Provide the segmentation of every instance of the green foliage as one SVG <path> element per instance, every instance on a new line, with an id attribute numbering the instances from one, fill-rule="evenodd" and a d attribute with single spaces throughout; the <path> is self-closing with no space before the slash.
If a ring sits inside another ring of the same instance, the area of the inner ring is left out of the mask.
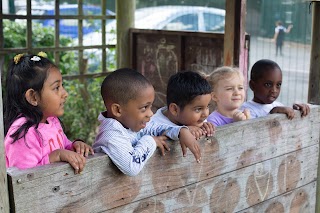
<path id="1" fill-rule="evenodd" d="M 61 118 L 65 126 L 67 135 L 69 139 L 81 138 L 89 143 L 93 142 L 98 123 L 97 119 L 99 112 L 103 110 L 104 106 L 100 96 L 100 85 L 102 80 L 100 77 L 95 79 L 75 80 L 65 81 L 64 86 L 69 94 L 65 108 L 65 113 Z M 26 22 L 19 22 L 4 20 L 4 43 L 6 48 L 26 47 Z M 54 28 L 46 27 L 36 23 L 32 23 L 32 45 L 35 47 L 52 47 L 54 44 Z M 60 52 L 60 63 L 59 67 L 63 75 L 79 74 L 78 59 L 77 61 L 78 56 L 76 51 L 68 51 L 64 52 Z M 70 46 L 73 42 L 71 38 L 64 37 L 60 37 L 60 46 Z M 14 53 L 5 55 L 5 66 L 14 57 L 17 53 Z M 54 57 L 53 52 L 47 52 L 49 60 L 54 61 Z M 4 80 L 6 71 L 4 70 L 2 78 Z M 3 80 L 2 85 L 5 87 L 5 83 Z M 5 88 L 3 89 L 3 94 L 5 94 Z"/>
<path id="2" fill-rule="evenodd" d="M 104 104 L 101 98 L 100 91 L 100 86 L 102 82 L 103 78 L 96 78 L 94 79 L 90 79 L 83 83 L 78 80 L 70 81 L 65 81 L 64 85 L 69 94 L 65 108 L 65 112 L 62 120 L 65 126 L 65 133 L 70 136 L 74 138 L 81 138 L 86 140 L 90 145 L 93 141 L 96 133 L 96 129 L 99 124 L 97 119 L 99 114 L 104 108 Z"/>

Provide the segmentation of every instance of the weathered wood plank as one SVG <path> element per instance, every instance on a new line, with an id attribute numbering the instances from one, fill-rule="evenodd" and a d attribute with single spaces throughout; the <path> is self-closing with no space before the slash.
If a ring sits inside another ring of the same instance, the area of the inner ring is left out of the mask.
<path id="1" fill-rule="evenodd" d="M 315 209 L 315 200 L 316 188 L 317 184 L 315 180 L 307 185 L 297 188 L 294 190 L 259 204 L 245 210 L 238 212 L 241 213 L 254 213 L 258 212 L 271 213 L 283 213 L 287 212 L 294 213 L 312 213 L 316 212 Z"/>
<path id="2" fill-rule="evenodd" d="M 113 209 L 107 212 L 156 212 L 151 209 L 156 209 L 160 212 L 189 212 L 193 211 L 198 212 L 236 212 L 269 200 L 280 195 L 310 183 L 315 188 L 315 181 L 317 177 L 317 170 L 318 162 L 314 160 L 318 158 L 319 150 L 318 152 L 319 145 L 315 145 L 310 147 L 265 161 L 254 165 L 200 182 L 155 196 L 146 199 Z M 315 189 L 310 191 L 305 191 L 305 201 L 315 206 Z M 280 202 L 286 207 L 292 202 Z"/>
<path id="3" fill-rule="evenodd" d="M 120 173 L 113 165 L 107 156 L 97 156 L 89 159 L 82 175 L 73 175 L 73 171 L 68 164 L 60 163 L 40 167 L 22 171 L 14 168 L 7 169 L 12 181 L 12 190 L 15 197 L 15 206 L 17 210 L 27 210 L 40 211 L 51 209 L 68 209 L 94 212 L 111 209 L 189 185 L 203 181 L 232 172 L 242 174 L 238 170 L 290 153 L 299 153 L 309 147 L 313 147 L 319 143 L 319 130 L 320 124 L 319 107 L 313 107 L 309 116 L 303 119 L 299 118 L 298 111 L 295 119 L 290 121 L 283 115 L 273 115 L 263 118 L 235 123 L 218 129 L 214 139 L 200 141 L 203 154 L 201 163 L 197 164 L 190 152 L 186 158 L 182 157 L 180 146 L 177 142 L 171 143 L 171 152 L 164 157 L 160 157 L 158 153 L 152 157 L 142 172 L 137 177 L 128 177 Z M 308 161 L 308 158 L 303 160 Z"/>

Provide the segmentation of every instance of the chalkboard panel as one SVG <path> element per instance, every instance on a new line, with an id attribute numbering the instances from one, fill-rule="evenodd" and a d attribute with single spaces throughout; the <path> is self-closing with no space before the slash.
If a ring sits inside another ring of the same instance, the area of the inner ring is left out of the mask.
<path id="1" fill-rule="evenodd" d="M 193 36 L 191 37 L 186 37 L 183 44 L 185 49 L 184 54 L 185 61 L 184 66 L 186 70 L 199 71 L 208 74 L 212 72 L 216 68 L 223 64 L 223 36 L 213 37 L 215 38 L 197 37 Z"/>
<path id="2" fill-rule="evenodd" d="M 166 105 L 166 87 L 168 80 L 171 75 L 183 70 L 199 71 L 208 74 L 216 68 L 223 65 L 223 50 L 224 34 L 218 33 L 209 33 L 191 32 L 156 30 L 150 30 L 130 29 L 131 47 L 131 63 L 132 67 L 140 72 L 149 79 L 154 86 L 156 91 L 156 99 L 154 103 L 154 110 Z"/>

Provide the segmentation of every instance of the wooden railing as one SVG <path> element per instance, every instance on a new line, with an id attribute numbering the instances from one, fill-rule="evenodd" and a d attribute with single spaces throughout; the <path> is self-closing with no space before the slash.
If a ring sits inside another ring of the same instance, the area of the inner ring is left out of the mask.
<path id="1" fill-rule="evenodd" d="M 177 141 L 170 142 L 171 151 L 164 158 L 157 153 L 149 160 L 146 166 L 138 176 L 130 177 L 122 174 L 112 163 L 106 155 L 98 154 L 88 159 L 85 169 L 80 175 L 76 175 L 68 163 L 58 163 L 25 170 L 19 170 L 15 168 L 8 168 L 8 176 L 11 211 L 20 212 L 130 212 L 181 212 L 315 212 L 316 206 L 316 190 L 319 147 L 320 107 L 314 105 L 309 116 L 301 119 L 298 111 L 294 120 L 288 120 L 285 115 L 272 115 L 262 118 L 239 122 L 217 128 L 215 136 L 209 139 L 201 138 L 202 159 L 199 165 L 195 160 L 190 150 L 186 157 L 182 156 L 180 145 Z"/>

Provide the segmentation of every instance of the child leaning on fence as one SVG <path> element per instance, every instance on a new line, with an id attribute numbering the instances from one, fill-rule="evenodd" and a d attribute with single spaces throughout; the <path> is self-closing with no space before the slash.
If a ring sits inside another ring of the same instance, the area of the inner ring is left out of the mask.
<path id="1" fill-rule="evenodd" d="M 155 115 L 150 119 L 155 122 L 175 126 L 184 125 L 188 126 L 192 134 L 198 139 L 202 136 L 213 136 L 215 129 L 213 125 L 206 120 L 209 114 L 209 106 L 211 102 L 211 94 L 212 90 L 211 86 L 206 79 L 197 72 L 189 71 L 182 71 L 171 76 L 168 82 L 166 98 L 167 100 L 167 106 L 158 109 Z"/>
<path id="2" fill-rule="evenodd" d="M 180 140 L 180 145 L 185 156 L 188 147 L 199 163 L 201 155 L 199 147 L 197 142 L 187 127 L 183 126 L 172 127 L 172 126 L 157 124 L 153 122 L 149 122 L 153 113 L 151 109 L 155 96 L 154 88 L 151 84 L 143 75 L 136 71 L 128 68 L 123 68 L 115 71 L 108 75 L 104 80 L 101 87 L 101 93 L 105 106 L 107 110 L 99 115 L 100 127 L 93 146 L 96 152 L 102 152 L 106 153 L 117 167 L 125 174 L 131 176 L 137 175 L 143 168 L 147 161 L 152 155 L 158 146 L 164 156 L 165 150 L 169 150 L 169 145 L 165 142 L 169 138 L 175 140 Z"/>
<path id="3" fill-rule="evenodd" d="M 63 161 L 67 162 L 75 169 L 75 173 L 79 173 L 83 170 L 86 161 L 85 157 L 91 152 L 93 155 L 93 149 L 78 138 L 72 143 L 64 134 L 62 126 L 58 117 L 63 115 L 64 111 L 64 107 L 68 94 L 62 84 L 62 77 L 58 67 L 47 58 L 45 53 L 41 52 L 37 55 L 33 55 L 19 54 L 15 56 L 11 64 L 7 73 L 6 86 L 4 104 L 5 147 L 6 157 L 6 166 L 24 169 L 56 162 Z"/>
<path id="4" fill-rule="evenodd" d="M 209 75 L 207 79 L 212 86 L 213 90 L 212 94 L 212 98 L 216 105 L 216 110 L 209 115 L 207 120 L 212 123 L 216 126 L 220 126 L 238 121 L 246 120 L 250 118 L 250 114 L 248 110 L 238 110 L 244 101 L 245 96 L 244 83 L 244 78 L 242 73 L 238 69 L 233 67 L 224 66 L 216 69 Z"/>
<path id="5" fill-rule="evenodd" d="M 302 104 L 295 103 L 292 108 L 284 106 L 284 105 L 276 100 L 280 93 L 282 82 L 282 72 L 278 64 L 271 60 L 267 59 L 263 59 L 256 62 L 252 67 L 250 77 L 249 85 L 254 95 L 253 99 L 244 103 L 241 108 L 244 109 L 244 108 L 249 109 L 251 114 L 252 118 L 256 118 L 265 116 L 269 114 L 277 113 L 281 113 L 286 114 L 289 119 L 293 119 L 295 115 L 294 109 L 301 111 L 301 117 L 305 116 L 309 114 L 310 110 L 309 105 L 300 103 Z"/>

